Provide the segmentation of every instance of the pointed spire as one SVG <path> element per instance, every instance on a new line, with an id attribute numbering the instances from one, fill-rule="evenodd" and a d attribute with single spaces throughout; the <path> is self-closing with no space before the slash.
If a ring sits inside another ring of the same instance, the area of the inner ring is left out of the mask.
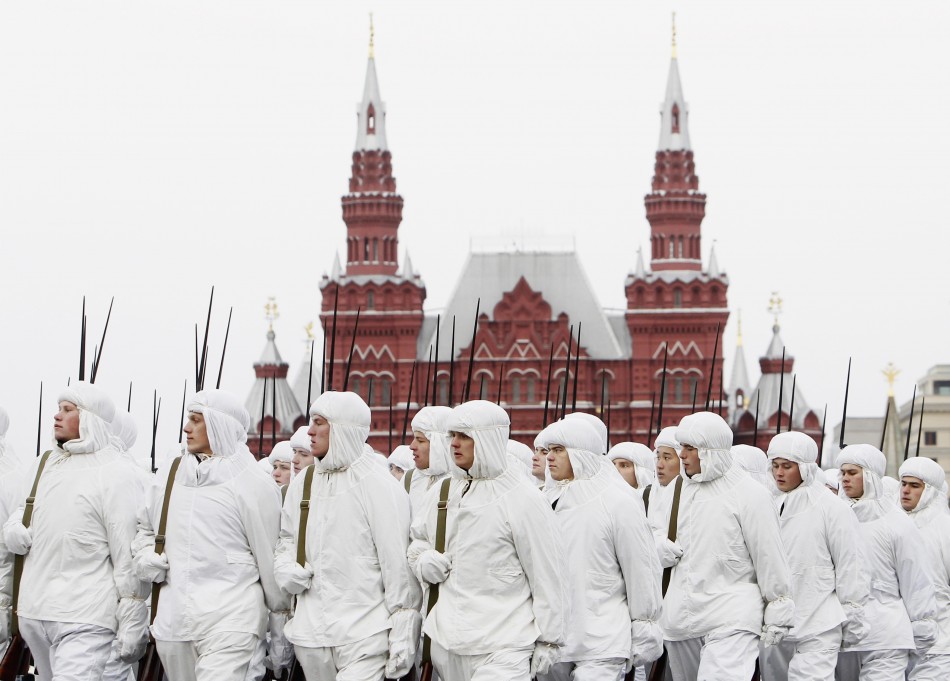
<path id="1" fill-rule="evenodd" d="M 416 276 L 413 268 L 411 258 L 407 249 L 404 259 L 402 267 L 402 278 L 409 280 Z"/>
<path id="2" fill-rule="evenodd" d="M 340 258 L 338 252 L 335 252 L 334 260 L 330 275 L 330 281 L 339 281 L 342 275 L 342 268 Z"/>
<path id="3" fill-rule="evenodd" d="M 645 278 L 645 269 L 643 256 L 642 251 L 642 247 L 638 247 L 637 252 L 637 257 L 636 266 L 634 274 L 635 277 L 640 279 Z"/>
<path id="4" fill-rule="evenodd" d="M 718 263 L 715 246 L 715 240 L 714 240 L 710 250 L 708 273 L 709 278 L 717 278 L 721 276 L 721 272 Z"/>
<path id="5" fill-rule="evenodd" d="M 358 127 L 355 151 L 377 150 L 382 151 L 388 150 L 385 129 L 385 106 L 381 98 L 376 72 L 374 53 L 374 28 L 371 13 L 370 18 L 370 39 L 368 60 L 362 100 L 357 109 L 358 119 Z"/>
<path id="6" fill-rule="evenodd" d="M 691 150 L 688 129 L 688 108 L 683 93 L 682 85 L 678 69 L 675 20 L 674 12 L 672 55 L 668 75 L 665 99 L 661 106 L 661 129 L 658 147 L 658 151 L 675 150 Z"/>
<path id="7" fill-rule="evenodd" d="M 742 395 L 744 404 L 747 402 L 751 394 L 751 384 L 749 378 L 746 360 L 743 348 L 741 326 L 741 311 L 739 314 L 736 351 L 733 362 L 729 391 L 733 396 Z"/>

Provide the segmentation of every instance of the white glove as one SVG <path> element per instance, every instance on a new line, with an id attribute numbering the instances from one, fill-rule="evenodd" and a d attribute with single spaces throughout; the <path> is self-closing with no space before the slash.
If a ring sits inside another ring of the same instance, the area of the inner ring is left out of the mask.
<path id="1" fill-rule="evenodd" d="M 169 568 L 168 558 L 166 554 L 159 554 L 154 551 L 146 548 L 140 552 L 134 557 L 133 564 L 133 572 L 138 579 L 146 582 L 159 584 L 165 582 L 167 571 Z"/>
<path id="2" fill-rule="evenodd" d="M 18 555 L 26 555 L 29 551 L 32 544 L 32 528 L 25 527 L 20 520 L 15 520 L 11 518 L 3 528 L 4 541 L 9 551 Z"/>
<path id="3" fill-rule="evenodd" d="M 683 554 L 683 548 L 677 543 L 664 537 L 661 542 L 657 544 L 657 550 L 660 563 L 662 568 L 670 568 L 676 566 Z"/>
<path id="4" fill-rule="evenodd" d="M 764 625 L 761 635 L 761 643 L 767 647 L 776 645 L 780 643 L 788 633 L 790 628 L 776 625 Z"/>
<path id="5" fill-rule="evenodd" d="M 844 604 L 844 608 L 847 619 L 843 624 L 843 643 L 845 648 L 852 647 L 856 645 L 868 635 L 869 631 L 869 626 L 865 617 L 864 608 L 860 605 Z"/>
<path id="6" fill-rule="evenodd" d="M 417 571 L 421 580 L 429 584 L 440 584 L 447 578 L 452 566 L 452 560 L 451 556 L 439 552 L 433 549 L 430 549 L 420 554 L 416 566 Z"/>
<path id="7" fill-rule="evenodd" d="M 399 679 L 408 674 L 412 667 L 420 637 L 422 620 L 421 613 L 415 610 L 403 609 L 392 613 L 389 621 L 390 625 L 389 636 L 389 652 L 385 670 L 385 677 L 391 679 Z"/>
<path id="8" fill-rule="evenodd" d="M 302 568 L 297 562 L 290 562 L 288 563 L 275 563 L 274 572 L 275 581 L 281 589 L 292 595 L 298 595 L 305 591 L 311 587 L 311 582 L 314 572 L 309 563 L 306 563 Z"/>
<path id="9" fill-rule="evenodd" d="M 663 636 L 657 622 L 649 620 L 632 620 L 631 625 L 631 667 L 643 666 L 656 660 L 663 654 Z"/>
<path id="10" fill-rule="evenodd" d="M 539 641 L 536 643 L 531 662 L 530 675 L 533 677 L 548 674 L 553 666 L 560 660 L 560 650 L 559 646 Z"/>
<path id="11" fill-rule="evenodd" d="M 293 657 L 293 646 L 286 638 L 283 633 L 289 612 L 269 612 L 269 637 L 267 656 L 264 662 L 266 667 L 275 672 L 290 667 Z"/>
<path id="12" fill-rule="evenodd" d="M 130 597 L 120 598 L 117 608 L 116 615 L 118 625 L 116 635 L 116 653 L 121 662 L 131 663 L 140 659 L 145 651 L 148 640 L 148 608 L 145 601 Z"/>
<path id="13" fill-rule="evenodd" d="M 922 654 L 931 648 L 937 640 L 938 630 L 936 623 L 933 619 L 921 619 L 911 622 L 912 626 L 913 635 L 918 654 Z"/>

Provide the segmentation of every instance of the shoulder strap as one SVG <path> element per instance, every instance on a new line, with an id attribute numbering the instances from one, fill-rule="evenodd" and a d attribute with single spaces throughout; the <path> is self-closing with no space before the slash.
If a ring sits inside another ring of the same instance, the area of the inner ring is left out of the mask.
<path id="1" fill-rule="evenodd" d="M 282 502 L 283 503 L 286 499 L 287 490 L 289 486 L 289 485 L 285 484 L 280 487 Z"/>
<path id="2" fill-rule="evenodd" d="M 435 545 L 435 550 L 444 554 L 445 544 L 448 498 L 452 477 L 447 477 L 442 481 L 437 508 L 437 521 Z M 439 593 L 439 584 L 429 585 L 429 592 L 425 615 L 430 612 L 437 602 Z M 431 662 L 431 641 L 428 636 L 424 636 L 422 658 L 423 665 Z"/>
<path id="3" fill-rule="evenodd" d="M 681 491 L 683 482 L 682 477 L 678 475 L 675 481 L 668 531 L 668 540 L 675 541 L 677 533 L 678 519 L 678 515 Z M 671 578 L 672 568 L 665 568 L 663 572 L 662 583 L 662 595 L 665 596 L 668 589 Z"/>
<path id="4" fill-rule="evenodd" d="M 172 490 L 177 471 L 182 460 L 182 456 L 178 456 L 172 463 L 169 470 L 166 484 L 158 531 L 155 537 L 155 552 L 160 555 L 164 553 L 164 549 L 166 541 L 166 536 L 167 520 Z M 157 611 L 161 584 L 152 584 L 152 591 L 150 622 L 154 622 Z"/>
<path id="5" fill-rule="evenodd" d="M 645 513 L 648 513 L 650 500 L 650 496 L 652 489 L 652 484 L 646 487 L 644 491 L 643 497 L 643 501 L 645 509 Z"/>
<path id="6" fill-rule="evenodd" d="M 410 490 L 412 477 L 416 469 L 412 468 L 405 473 L 403 480 L 404 487 L 407 494 Z"/>
<path id="7" fill-rule="evenodd" d="M 23 566 L 25 556 L 17 554 L 14 559 L 13 586 L 12 584 L 11 633 L 14 636 L 18 634 L 18 622 L 17 613 L 19 584 L 22 576 Z M 32 518 L 34 504 L 39 482 L 52 450 L 48 450 L 42 455 L 30 493 L 25 502 L 22 524 L 26 527 L 30 526 Z"/>
<path id="8" fill-rule="evenodd" d="M 302 568 L 306 561 L 306 533 L 310 508 L 311 489 L 314 475 L 314 467 L 312 464 L 306 468 L 302 497 L 300 504 L 300 513 L 297 538 L 297 562 Z"/>

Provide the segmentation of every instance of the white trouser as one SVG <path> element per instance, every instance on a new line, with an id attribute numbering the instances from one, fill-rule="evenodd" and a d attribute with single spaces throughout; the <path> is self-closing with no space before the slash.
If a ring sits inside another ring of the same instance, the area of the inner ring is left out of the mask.
<path id="1" fill-rule="evenodd" d="M 920 656 L 913 652 L 910 656 L 909 672 L 907 677 L 909 681 L 947 681 L 950 677 L 950 654 L 937 654 Z"/>
<path id="2" fill-rule="evenodd" d="M 315 648 L 295 645 L 295 652 L 298 663 L 308 681 L 383 681 L 388 654 L 388 629 L 356 642 L 339 646 Z"/>
<path id="3" fill-rule="evenodd" d="M 626 669 L 626 659 L 620 658 L 612 658 L 608 659 L 565 662 L 554 665 L 548 675 L 538 676 L 538 681 L 624 681 Z"/>
<path id="4" fill-rule="evenodd" d="M 785 639 L 775 646 L 765 646 L 760 642 L 759 654 L 761 680 L 766 681 L 828 681 L 833 678 L 843 629 L 839 625 L 832 629 L 801 640 Z"/>
<path id="5" fill-rule="evenodd" d="M 233 632 L 221 632 L 197 641 L 168 641 L 156 640 L 156 648 L 169 681 L 243 681 L 258 678 L 263 675 L 263 655 L 259 637 L 253 634 Z"/>
<path id="6" fill-rule="evenodd" d="M 665 641 L 674 681 L 749 681 L 754 671 L 758 650 L 759 636 L 748 632 L 733 631 L 726 634 L 714 633 L 701 637 L 679 641 Z"/>
<path id="7" fill-rule="evenodd" d="M 32 654 L 39 681 L 99 681 L 110 654 L 115 632 L 96 625 L 35 620 L 21 617 L 19 621 L 19 630 Z"/>
<path id="8" fill-rule="evenodd" d="M 110 656 L 105 666 L 102 676 L 102 681 L 129 681 L 129 675 L 132 667 L 132 663 L 125 663 L 118 659 L 113 648 L 113 652 Z"/>
<path id="9" fill-rule="evenodd" d="M 534 646 L 512 649 L 503 649 L 492 653 L 480 655 L 459 655 L 446 651 L 433 639 L 431 647 L 431 656 L 434 667 L 445 681 L 529 681 L 530 665 Z"/>
<path id="10" fill-rule="evenodd" d="M 839 653 L 838 662 L 835 675 L 836 681 L 904 681 L 909 657 L 907 650 L 882 650 L 884 651 L 844 652 Z"/>

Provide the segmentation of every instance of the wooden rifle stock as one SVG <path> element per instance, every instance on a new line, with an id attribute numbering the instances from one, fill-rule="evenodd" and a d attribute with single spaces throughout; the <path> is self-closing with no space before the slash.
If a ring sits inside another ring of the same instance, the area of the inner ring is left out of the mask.
<path id="1" fill-rule="evenodd" d="M 18 676 L 28 674 L 31 661 L 32 660 L 30 652 L 24 640 L 19 634 L 14 634 L 0 664 L 0 681 L 16 681 Z"/>

